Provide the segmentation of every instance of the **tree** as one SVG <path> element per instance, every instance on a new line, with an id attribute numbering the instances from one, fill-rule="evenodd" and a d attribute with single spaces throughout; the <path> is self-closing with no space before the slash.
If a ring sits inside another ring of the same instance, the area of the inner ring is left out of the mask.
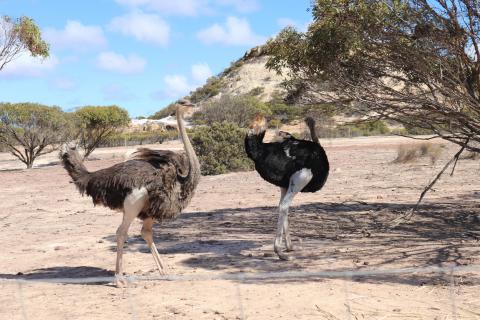
<path id="1" fill-rule="evenodd" d="M 49 56 L 49 46 L 46 42 L 42 40 L 40 30 L 32 19 L 24 16 L 15 20 L 7 16 L 0 16 L 0 71 L 7 64 L 24 52 L 29 52 L 34 57 L 39 56 L 45 58 Z"/>
<path id="2" fill-rule="evenodd" d="M 113 105 L 111 106 L 88 106 L 82 107 L 75 111 L 75 117 L 78 129 L 77 135 L 79 144 L 84 150 L 84 159 L 88 157 L 99 144 L 110 136 L 129 123 L 130 119 L 127 111 L 117 106 Z"/>
<path id="3" fill-rule="evenodd" d="M 316 100 L 354 105 L 357 110 L 374 118 L 394 120 L 410 127 L 426 129 L 440 137 L 475 152 L 480 152 L 480 10 L 476 1 L 464 0 L 387 0 L 383 1 L 363 0 L 317 0 L 312 2 L 313 21 L 305 34 L 292 28 L 286 28 L 274 39 L 267 44 L 266 49 L 271 56 L 267 65 L 281 73 L 287 67 L 292 77 L 303 81 L 315 90 L 328 80 L 329 88 L 314 96 Z"/>
<path id="4" fill-rule="evenodd" d="M 5 103 L 0 103 L 0 144 L 4 145 L 13 155 L 25 164 L 27 168 L 31 168 L 36 158 L 41 155 L 51 152 L 57 149 L 61 143 L 65 142 L 69 134 L 70 126 L 65 113 L 59 107 L 51 107 L 33 103 L 19 103 L 15 104 Z"/>

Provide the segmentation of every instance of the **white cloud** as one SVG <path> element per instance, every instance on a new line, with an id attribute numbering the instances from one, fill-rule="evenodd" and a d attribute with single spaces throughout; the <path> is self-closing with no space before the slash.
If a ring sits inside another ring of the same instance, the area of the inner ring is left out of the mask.
<path id="1" fill-rule="evenodd" d="M 141 42 L 153 43 L 157 45 L 164 46 L 168 44 L 170 33 L 170 26 L 158 16 L 154 14 L 147 14 L 140 12 L 132 12 L 132 13 L 114 18 L 109 25 L 109 29 L 116 31 L 128 36 L 132 36 Z"/>
<path id="2" fill-rule="evenodd" d="M 218 8 L 227 6 L 232 7 L 237 11 L 244 13 L 253 11 L 258 9 L 259 6 L 256 0 L 116 0 L 117 3 L 132 8 L 144 8 L 155 11 L 163 15 L 172 15 L 195 16 L 214 13 Z"/>
<path id="3" fill-rule="evenodd" d="M 97 26 L 90 26 L 84 25 L 80 22 L 76 21 L 68 21 L 64 29 L 60 30 L 52 28 L 46 28 L 43 32 L 45 40 L 57 48 L 67 48 L 82 51 L 90 49 L 104 48 L 107 44 L 107 41 L 104 35 L 102 28 Z"/>
<path id="4" fill-rule="evenodd" d="M 288 18 L 279 18 L 277 21 L 277 23 L 282 29 L 288 26 L 294 27 L 297 30 L 301 32 L 305 32 L 308 30 L 309 22 L 303 23 L 301 23 L 292 19 Z"/>
<path id="5" fill-rule="evenodd" d="M 33 57 L 26 53 L 20 55 L 15 59 L 9 63 L 5 65 L 1 72 L 0 71 L 0 76 L 5 77 L 38 77 L 42 76 L 51 71 L 59 64 L 59 60 L 56 56 L 52 55 L 45 59 Z"/>
<path id="6" fill-rule="evenodd" d="M 166 96 L 171 97 L 173 98 L 182 96 L 190 92 L 193 88 L 189 83 L 186 77 L 181 75 L 167 75 L 164 79 L 166 86 L 165 92 Z"/>
<path id="7" fill-rule="evenodd" d="M 192 78 L 195 85 L 199 85 L 204 83 L 206 80 L 212 76 L 212 72 L 208 64 L 204 63 L 199 63 L 201 64 L 196 64 L 192 66 Z"/>
<path id="8" fill-rule="evenodd" d="M 165 89 L 155 92 L 152 96 L 159 99 L 170 98 L 178 99 L 188 94 L 192 91 L 197 87 L 203 84 L 212 74 L 210 67 L 205 63 L 200 63 L 191 66 L 191 75 L 188 77 L 180 74 L 168 75 L 164 77 Z"/>
<path id="9" fill-rule="evenodd" d="M 254 46 L 262 43 L 266 41 L 266 38 L 255 34 L 252 30 L 247 20 L 234 17 L 228 17 L 224 26 L 217 24 L 215 24 L 197 33 L 197 37 L 203 42 L 207 44 L 220 43 L 228 45 L 239 45 Z"/>
<path id="10" fill-rule="evenodd" d="M 167 14 L 176 15 L 195 16 L 202 12 L 206 11 L 208 4 L 208 0 L 116 0 L 117 3 L 128 6 L 133 7 L 145 7 L 151 10 L 153 10 L 164 15 Z"/>
<path id="11" fill-rule="evenodd" d="M 109 71 L 117 72 L 123 74 L 130 74 L 141 73 L 144 69 L 146 64 L 145 60 L 136 55 L 130 55 L 126 57 L 120 54 L 113 52 L 103 52 L 98 55 L 97 60 L 97 66 L 101 69 Z"/>

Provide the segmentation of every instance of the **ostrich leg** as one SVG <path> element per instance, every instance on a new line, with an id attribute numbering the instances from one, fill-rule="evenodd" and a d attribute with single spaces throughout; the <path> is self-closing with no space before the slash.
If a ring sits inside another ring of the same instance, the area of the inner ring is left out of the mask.
<path id="1" fill-rule="evenodd" d="M 141 234 L 143 238 L 147 243 L 148 247 L 149 247 L 160 274 L 165 276 L 166 272 L 166 265 L 161 259 L 159 254 L 153 241 L 153 233 L 152 228 L 154 221 L 152 218 L 148 218 L 144 220 L 142 230 L 141 229 Z"/>
<path id="2" fill-rule="evenodd" d="M 277 224 L 277 230 L 275 239 L 274 244 L 274 249 L 280 259 L 284 260 L 288 260 L 291 258 L 289 256 L 282 252 L 280 248 L 284 232 L 288 235 L 288 213 L 289 207 L 295 196 L 300 191 L 309 183 L 312 178 L 312 173 L 310 169 L 303 169 L 298 171 L 291 176 L 290 181 L 289 187 L 285 195 L 281 201 L 279 208 L 279 216 Z"/>
<path id="3" fill-rule="evenodd" d="M 115 275 L 116 277 L 116 283 L 117 287 L 119 287 L 126 284 L 123 275 L 123 247 L 128 235 L 128 230 L 130 226 L 132 221 L 136 218 L 141 211 L 145 204 L 147 197 L 148 191 L 144 188 L 140 189 L 134 189 L 125 199 L 123 205 L 123 213 L 124 211 L 122 222 L 118 229 L 116 233 L 117 239 L 117 254 Z"/>
<path id="4" fill-rule="evenodd" d="M 287 215 L 283 228 L 283 234 L 285 242 L 286 247 L 286 251 L 293 251 L 293 244 L 292 246 L 289 230 L 289 226 L 288 217 Z M 281 192 L 281 196 L 279 205 L 281 205 L 282 202 L 287 192 L 287 189 L 285 188 L 280 188 Z"/>
<path id="5" fill-rule="evenodd" d="M 116 280 L 116 286 L 119 287 L 126 284 L 123 278 L 123 248 L 126 240 L 128 236 L 128 230 L 132 221 L 133 221 L 139 212 L 131 210 L 124 209 L 123 219 L 121 224 L 116 232 L 117 242 L 117 253 L 115 274 Z"/>

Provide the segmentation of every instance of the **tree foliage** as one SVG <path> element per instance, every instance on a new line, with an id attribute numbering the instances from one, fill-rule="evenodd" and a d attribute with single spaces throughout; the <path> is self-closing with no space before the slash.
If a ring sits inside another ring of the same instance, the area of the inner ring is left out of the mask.
<path id="1" fill-rule="evenodd" d="M 100 143 L 120 129 L 128 125 L 130 119 L 127 111 L 117 106 L 113 105 L 111 106 L 88 106 L 82 107 L 75 111 L 75 120 L 78 130 L 77 135 L 79 144 L 84 150 L 84 158 L 87 158 Z"/>
<path id="2" fill-rule="evenodd" d="M 199 159 L 201 166 L 203 175 L 214 175 L 221 174 L 233 171 L 243 171 L 253 169 L 253 162 L 247 156 L 244 150 L 244 139 L 247 132 L 243 129 L 239 128 L 236 124 L 226 122 L 220 123 L 216 122 L 209 126 L 201 126 L 196 128 L 191 134 L 192 144 Z"/>
<path id="3" fill-rule="evenodd" d="M 480 141 L 480 10 L 475 1 L 463 0 L 387 0 L 383 1 L 363 0 L 317 0 L 312 2 L 313 21 L 305 34 L 292 28 L 286 28 L 274 39 L 268 43 L 266 49 L 271 56 L 267 66 L 281 72 L 286 66 L 295 79 L 300 79 L 314 88 L 328 79 L 329 89 L 316 96 L 318 100 L 326 102 L 353 102 L 358 110 L 373 117 L 394 120 L 410 127 L 426 129 L 447 140 L 463 146 L 472 151 L 480 152 L 478 145 Z"/>
<path id="4" fill-rule="evenodd" d="M 32 19 L 24 16 L 15 20 L 7 16 L 0 16 L 0 70 L 2 70 L 4 66 L 22 53 L 28 51 L 33 56 L 39 56 L 45 58 L 49 56 L 49 45 L 42 39 L 40 30 Z"/>
<path id="5" fill-rule="evenodd" d="M 71 131 L 71 126 L 65 113 L 59 107 L 51 107 L 33 103 L 19 103 L 15 104 L 3 103 L 0 106 L 0 144 L 2 144 L 17 158 L 25 164 L 27 168 L 31 168 L 36 158 L 41 155 L 51 152 L 57 149 L 60 144 L 66 141 Z"/>

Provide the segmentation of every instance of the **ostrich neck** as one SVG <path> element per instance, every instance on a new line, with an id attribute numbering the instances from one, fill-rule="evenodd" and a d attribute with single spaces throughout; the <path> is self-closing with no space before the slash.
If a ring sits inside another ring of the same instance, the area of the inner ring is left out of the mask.
<path id="1" fill-rule="evenodd" d="M 199 161 L 196 155 L 187 133 L 184 123 L 183 118 L 183 113 L 177 109 L 176 115 L 179 132 L 181 137 L 189 164 L 189 169 L 187 179 L 191 180 L 196 180 L 194 183 L 197 181 L 200 176 L 200 166 Z"/>
<path id="2" fill-rule="evenodd" d="M 315 125 L 314 123 L 312 124 L 308 124 L 308 125 L 310 132 L 312 141 L 318 144 L 320 143 L 319 140 L 318 136 L 316 134 Z"/>

